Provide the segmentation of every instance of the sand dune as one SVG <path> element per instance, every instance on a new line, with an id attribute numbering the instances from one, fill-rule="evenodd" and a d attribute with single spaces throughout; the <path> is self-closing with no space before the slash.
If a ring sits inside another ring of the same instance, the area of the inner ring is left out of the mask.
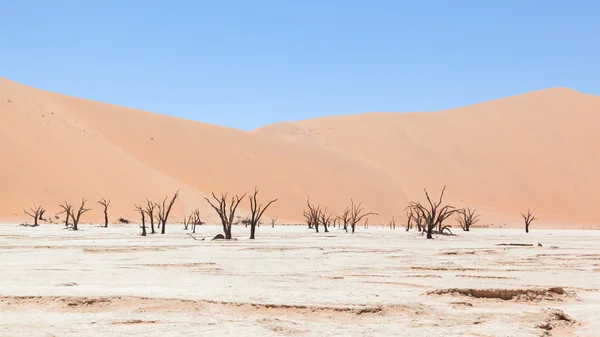
<path id="1" fill-rule="evenodd" d="M 600 214 L 600 209 L 594 207 L 600 200 L 600 158 L 594 154 L 600 146 L 600 134 L 596 131 L 600 116 L 600 98 L 565 89 L 549 89 L 452 110 L 433 113 L 376 113 L 325 118 L 272 125 L 248 132 L 65 96 L 28 87 L 0 78 L 0 221 L 26 220 L 21 209 L 35 202 L 44 204 L 50 213 L 59 212 L 58 204 L 65 200 L 76 202 L 84 196 L 94 203 L 101 197 L 112 198 L 112 221 L 118 217 L 135 218 L 133 204 L 149 198 L 157 200 L 180 189 L 182 194 L 174 212 L 174 220 L 180 220 L 186 211 L 199 206 L 212 223 L 217 220 L 202 198 L 213 192 L 248 193 L 257 185 L 263 198 L 279 198 L 270 213 L 288 221 L 300 221 L 307 196 L 337 212 L 352 198 L 363 201 L 366 208 L 379 212 L 370 222 L 386 222 L 392 215 L 401 218 L 409 198 L 421 198 L 423 186 L 436 192 L 444 185 L 448 185 L 447 198 L 459 205 L 467 204 L 482 209 L 485 223 L 512 222 L 529 206 L 541 219 L 538 226 L 573 226 L 594 221 Z M 101 220 L 100 207 L 95 207 L 83 221 Z"/>

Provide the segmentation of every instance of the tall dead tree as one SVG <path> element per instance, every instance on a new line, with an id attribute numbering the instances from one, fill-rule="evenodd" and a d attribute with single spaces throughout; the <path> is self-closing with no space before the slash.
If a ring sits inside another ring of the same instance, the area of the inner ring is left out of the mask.
<path id="1" fill-rule="evenodd" d="M 262 204 L 259 205 L 257 199 L 258 190 L 255 186 L 255 190 L 253 195 L 249 196 L 250 204 L 250 215 L 249 220 L 251 228 L 250 229 L 251 233 L 250 234 L 250 239 L 255 239 L 255 230 L 261 219 L 263 214 L 269 206 L 279 199 L 275 199 L 268 202 L 264 208 Z"/>
<path id="2" fill-rule="evenodd" d="M 331 220 L 333 215 L 331 214 L 327 214 L 327 207 L 324 208 L 319 210 L 318 222 L 323 226 L 324 230 L 324 232 L 329 232 L 328 228 L 330 225 L 332 220 Z"/>
<path id="3" fill-rule="evenodd" d="M 415 211 L 414 207 L 408 206 L 405 210 L 407 218 L 406 229 L 406 231 L 408 231 L 413 228 L 413 225 L 415 221 L 415 216 L 417 212 Z"/>
<path id="4" fill-rule="evenodd" d="M 525 222 L 525 229 L 526 233 L 529 233 L 529 227 L 532 221 L 537 220 L 538 220 L 531 212 L 529 209 L 528 210 L 527 214 L 523 213 L 521 213 L 522 216 Z"/>
<path id="5" fill-rule="evenodd" d="M 145 208 L 146 215 L 148 215 L 150 222 L 151 230 L 151 234 L 155 234 L 156 233 L 155 228 L 155 209 L 157 208 L 158 204 L 146 199 L 147 204 Z"/>
<path id="6" fill-rule="evenodd" d="M 480 215 L 476 214 L 476 210 L 469 208 L 465 208 L 457 210 L 457 214 L 456 219 L 457 221 L 460 225 L 464 232 L 465 231 L 470 231 L 470 227 L 479 221 L 479 216 Z"/>
<path id="7" fill-rule="evenodd" d="M 192 228 L 192 233 L 195 234 L 196 232 L 196 226 L 202 225 L 205 223 L 201 220 L 200 211 L 199 209 L 195 209 L 196 210 L 193 210 L 191 216 L 190 214 L 190 219 L 188 223 L 191 224 Z"/>
<path id="8" fill-rule="evenodd" d="M 389 221 L 389 223 L 390 229 L 395 229 L 396 227 L 396 221 L 394 217 L 391 218 L 393 219 Z"/>
<path id="9" fill-rule="evenodd" d="M 193 214 L 188 215 L 184 215 L 183 226 L 184 224 L 184 230 L 188 230 L 189 226 L 191 223 L 193 218 Z"/>
<path id="10" fill-rule="evenodd" d="M 33 227 L 35 227 L 39 226 L 38 221 L 38 220 L 42 220 L 42 216 L 45 211 L 45 210 L 42 206 L 38 206 L 34 204 L 35 205 L 29 209 L 31 210 L 28 211 L 24 209 L 24 213 L 32 217 L 33 217 L 34 221 Z"/>
<path id="11" fill-rule="evenodd" d="M 72 208 L 71 211 L 71 218 L 73 222 L 73 224 L 72 229 L 76 231 L 78 230 L 78 224 L 82 215 L 86 212 L 90 211 L 92 209 L 88 208 L 85 208 L 85 203 L 88 201 L 84 198 L 83 198 L 80 206 L 76 214 Z"/>
<path id="12" fill-rule="evenodd" d="M 370 215 L 377 215 L 379 214 L 373 212 L 363 213 L 362 202 L 358 204 L 355 204 L 353 200 L 351 198 L 350 215 L 350 225 L 353 233 L 355 232 L 355 228 L 358 223 L 364 218 Z M 368 227 L 368 223 L 366 221 L 365 223 L 365 227 Z"/>
<path id="13" fill-rule="evenodd" d="M 213 191 L 212 196 L 216 203 L 214 205 L 209 198 L 204 198 L 209 204 L 217 213 L 221 220 L 224 233 L 226 239 L 232 239 L 232 234 L 231 230 L 235 216 L 235 212 L 239 204 L 247 194 L 245 192 L 241 197 L 237 195 L 232 197 L 229 207 L 229 213 L 227 206 L 227 193 L 221 194 L 221 198 L 217 198 Z"/>
<path id="14" fill-rule="evenodd" d="M 169 215 L 174 204 L 179 194 L 179 190 L 177 191 L 176 191 L 169 204 L 167 206 L 167 200 L 168 196 L 167 196 L 163 199 L 162 204 L 157 204 L 157 214 L 159 221 L 159 225 L 161 225 L 161 234 L 165 234 L 166 232 L 166 224 L 168 220 Z"/>
<path id="15" fill-rule="evenodd" d="M 304 210 L 303 214 L 308 225 L 309 229 L 315 228 L 315 229 L 318 234 L 319 230 L 319 221 L 320 207 L 313 205 L 310 203 L 310 199 L 308 197 L 307 202 L 307 209 Z"/>
<path id="16" fill-rule="evenodd" d="M 110 200 L 107 200 L 103 198 L 101 200 L 97 202 L 99 204 L 103 206 L 103 209 L 105 222 L 104 228 L 108 228 L 108 208 L 110 204 Z"/>
<path id="17" fill-rule="evenodd" d="M 141 236 L 145 236 L 147 235 L 146 231 L 145 220 L 145 210 L 138 204 L 135 205 L 135 210 L 140 213 L 141 217 L 142 225 L 140 226 L 142 229 L 142 231 Z"/>
<path id="18" fill-rule="evenodd" d="M 71 203 L 65 202 L 66 203 L 59 205 L 63 210 L 57 214 L 60 214 L 65 213 L 65 228 L 69 228 L 69 219 L 71 215 L 72 211 L 72 205 Z"/>
<path id="19" fill-rule="evenodd" d="M 427 231 L 427 239 L 433 239 L 433 230 L 437 227 L 439 228 L 438 232 L 441 234 L 443 229 L 442 225 L 445 220 L 457 212 L 457 211 L 452 205 L 442 205 L 444 192 L 446 187 L 444 187 L 437 202 L 432 202 L 432 201 L 426 189 L 424 189 L 429 206 L 424 206 L 419 202 L 411 202 L 411 206 L 420 214 Z"/>

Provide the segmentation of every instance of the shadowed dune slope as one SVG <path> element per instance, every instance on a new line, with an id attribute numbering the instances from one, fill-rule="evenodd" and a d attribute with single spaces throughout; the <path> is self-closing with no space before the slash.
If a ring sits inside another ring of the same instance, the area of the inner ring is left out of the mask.
<path id="1" fill-rule="evenodd" d="M 436 195 L 443 185 L 447 185 L 446 196 L 458 205 L 470 205 L 480 208 L 489 222 L 518 221 L 521 213 L 530 208 L 540 219 L 531 226 L 574 226 L 578 223 L 597 224 L 600 211 L 600 157 L 597 152 L 600 147 L 600 97 L 580 93 L 569 89 L 552 88 L 450 110 L 432 113 L 375 113 L 324 118 L 266 126 L 255 131 L 279 139 L 285 139 L 345 153 L 380 171 L 385 171 L 398 182 L 409 198 L 421 198 L 424 186 Z"/>
<path id="2" fill-rule="evenodd" d="M 134 204 L 149 198 L 158 200 L 180 188 L 182 197 L 173 210 L 173 221 L 181 221 L 185 212 L 197 207 L 214 223 L 218 220 L 203 198 L 213 192 L 243 193 L 252 191 L 255 185 L 260 188 L 260 199 L 279 198 L 268 213 L 289 221 L 300 221 L 308 194 L 315 203 L 328 205 L 331 210 L 338 211 L 353 198 L 364 201 L 366 207 L 387 214 L 408 202 L 401 185 L 385 170 L 374 169 L 371 165 L 337 150 L 318 148 L 283 139 L 275 139 L 260 134 L 232 129 L 75 98 L 31 88 L 4 79 L 0 79 L 0 206 L 0 221 L 25 221 L 22 209 L 36 203 L 45 205 L 51 215 L 60 211 L 59 204 L 66 200 L 76 204 L 83 197 L 87 198 L 94 209 L 85 215 L 83 221 L 100 221 L 102 217 L 101 207 L 95 203 L 101 197 L 112 199 L 111 215 L 112 221 L 121 216 L 135 220 Z M 247 209 L 250 202 L 246 199 L 239 207 Z"/>

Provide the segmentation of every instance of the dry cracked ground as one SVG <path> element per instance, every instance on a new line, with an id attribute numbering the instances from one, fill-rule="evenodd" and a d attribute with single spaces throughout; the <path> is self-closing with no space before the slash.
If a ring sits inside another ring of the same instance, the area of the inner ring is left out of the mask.
<path id="1" fill-rule="evenodd" d="M 533 230 L 529 234 L 511 229 L 480 229 L 426 241 L 419 233 L 386 228 L 359 229 L 354 235 L 333 227 L 330 233 L 316 233 L 299 226 L 259 227 L 257 240 L 247 240 L 248 228 L 233 227 L 238 241 L 209 241 L 220 229 L 216 226 L 201 226 L 195 237 L 206 241 L 194 240 L 177 225 L 169 225 L 168 234 L 140 237 L 136 226 L 116 226 L 107 229 L 84 224 L 79 232 L 63 230 L 59 225 L 44 225 L 34 228 L 0 225 L 0 336 L 216 336 L 220 335 L 273 336 L 600 336 L 600 231 Z"/>

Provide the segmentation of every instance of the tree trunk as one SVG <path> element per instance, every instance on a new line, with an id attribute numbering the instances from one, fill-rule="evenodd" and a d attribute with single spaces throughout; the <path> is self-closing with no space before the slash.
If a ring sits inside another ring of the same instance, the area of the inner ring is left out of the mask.
<path id="1" fill-rule="evenodd" d="M 38 225 L 38 215 L 36 214 L 34 218 L 34 226 L 37 227 Z"/>
<path id="2" fill-rule="evenodd" d="M 165 234 L 166 228 L 166 221 L 162 222 L 161 234 Z"/>
<path id="3" fill-rule="evenodd" d="M 352 233 L 355 233 L 355 224 L 353 224 L 351 225 Z"/>
<path id="4" fill-rule="evenodd" d="M 250 239 L 255 239 L 255 226 L 251 224 Z"/>
<path id="5" fill-rule="evenodd" d="M 150 216 L 151 232 L 151 234 L 155 234 L 156 233 L 155 231 L 154 220 L 154 216 L 152 216 L 154 215 Z"/>
<path id="6" fill-rule="evenodd" d="M 227 226 L 225 228 L 224 226 L 225 234 L 225 238 L 229 240 L 232 239 L 231 228 L 232 227 Z"/>
<path id="7" fill-rule="evenodd" d="M 68 227 L 69 225 L 69 214 L 67 211 L 65 222 L 65 227 Z"/>
<path id="8" fill-rule="evenodd" d="M 105 221 L 105 226 L 103 227 L 108 228 L 108 216 L 106 208 L 104 211 Z"/>
<path id="9" fill-rule="evenodd" d="M 525 229 L 526 233 L 530 232 L 529 231 L 529 228 L 528 230 L 529 225 L 527 223 Z"/>

